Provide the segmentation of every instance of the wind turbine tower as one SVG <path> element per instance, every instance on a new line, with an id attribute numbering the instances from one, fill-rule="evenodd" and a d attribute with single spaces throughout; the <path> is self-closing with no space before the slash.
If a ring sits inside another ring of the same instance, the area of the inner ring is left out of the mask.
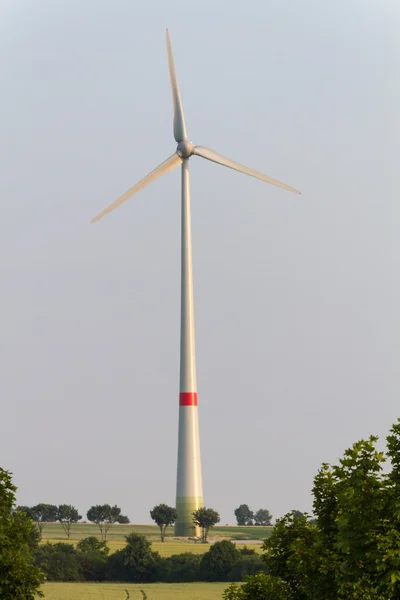
<path id="1" fill-rule="evenodd" d="M 174 111 L 173 131 L 177 147 L 176 152 L 100 213 L 92 222 L 97 221 L 129 199 L 136 193 L 153 181 L 181 165 L 181 322 L 180 363 L 179 421 L 176 505 L 178 516 L 175 526 L 175 536 L 190 536 L 194 534 L 194 530 L 192 513 L 204 505 L 203 496 L 200 451 L 195 351 L 194 303 L 193 296 L 192 251 L 190 203 L 189 159 L 195 155 L 295 193 L 300 193 L 296 189 L 228 159 L 206 147 L 192 145 L 187 136 L 182 104 L 176 75 L 169 34 L 167 29 L 167 50 Z"/>

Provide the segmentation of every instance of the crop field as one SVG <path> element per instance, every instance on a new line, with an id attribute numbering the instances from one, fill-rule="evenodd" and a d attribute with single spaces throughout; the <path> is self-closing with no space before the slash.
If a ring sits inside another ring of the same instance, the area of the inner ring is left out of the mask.
<path id="1" fill-rule="evenodd" d="M 168 532 L 164 543 L 160 542 L 159 530 L 157 526 L 149 525 L 122 525 L 116 524 L 108 531 L 107 540 L 111 553 L 125 546 L 125 536 L 133 531 L 147 537 L 152 543 L 152 549 L 159 552 L 162 557 L 185 552 L 201 554 L 208 550 L 209 545 L 173 537 L 173 527 Z M 227 539 L 238 542 L 238 547 L 243 547 L 241 540 L 249 540 L 254 542 L 268 538 L 272 531 L 272 527 L 231 526 L 224 527 L 214 527 L 210 535 L 210 540 Z M 94 536 L 100 538 L 99 528 L 95 524 L 81 523 L 72 526 L 70 542 L 74 544 L 85 537 Z M 68 541 L 64 531 L 59 523 L 46 523 L 43 529 L 42 543 L 50 542 L 52 543 Z M 260 551 L 260 544 L 252 543 L 250 546 Z"/>
<path id="2" fill-rule="evenodd" d="M 263 540 L 271 535 L 273 527 L 239 526 L 220 526 L 213 528 L 209 534 L 210 538 L 220 539 L 224 538 L 238 541 L 243 540 Z M 131 524 L 125 525 L 115 524 L 108 532 L 107 537 L 108 541 L 124 541 L 124 536 L 133 531 L 147 537 L 150 541 L 155 542 L 160 540 L 159 528 L 155 525 L 137 525 Z M 78 541 L 85 537 L 93 536 L 100 537 L 100 533 L 99 529 L 96 525 L 89 523 L 78 523 L 71 526 L 71 541 Z M 58 523 L 46 523 L 43 530 L 43 540 L 48 541 L 54 540 L 61 541 L 66 541 L 66 536 L 60 524 Z M 173 529 L 171 526 L 167 531 L 166 536 L 170 542 L 185 543 L 173 537 Z"/>
<path id="3" fill-rule="evenodd" d="M 127 600 L 126 590 L 129 592 L 130 600 L 143 600 L 143 596 L 140 590 L 144 590 L 148 600 L 221 600 L 223 590 L 228 587 L 229 583 L 198 583 L 176 584 L 146 584 L 84 583 L 46 583 L 42 588 L 45 600 Z"/>

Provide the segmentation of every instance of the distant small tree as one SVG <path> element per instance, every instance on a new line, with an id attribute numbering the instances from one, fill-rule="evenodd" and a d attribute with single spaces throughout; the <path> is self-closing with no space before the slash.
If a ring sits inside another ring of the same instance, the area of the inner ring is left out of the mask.
<path id="1" fill-rule="evenodd" d="M 258 509 L 260 510 L 256 511 L 254 517 L 256 526 L 270 526 L 272 523 L 272 518 L 273 518 L 269 510 L 265 509 Z"/>
<path id="2" fill-rule="evenodd" d="M 34 521 L 38 529 L 40 535 L 40 539 L 42 538 L 42 534 L 45 523 L 51 522 L 55 522 L 57 519 L 57 506 L 43 503 L 40 503 L 36 505 L 29 508 L 25 507 L 23 508 L 28 508 L 29 512 L 28 516 Z"/>
<path id="3" fill-rule="evenodd" d="M 130 519 L 126 516 L 122 515 L 120 515 L 117 522 L 120 524 L 128 524 L 130 523 Z"/>
<path id="4" fill-rule="evenodd" d="M 178 516 L 176 509 L 165 504 L 159 504 L 154 507 L 150 512 L 151 517 L 156 523 L 160 527 L 161 541 L 164 542 L 166 530 L 168 526 L 172 525 L 176 520 Z"/>
<path id="5" fill-rule="evenodd" d="M 296 511 L 293 511 L 294 517 L 298 518 L 302 518 L 304 513 L 298 510 L 294 510 Z"/>
<path id="6" fill-rule="evenodd" d="M 241 504 L 234 512 L 236 518 L 238 527 L 239 526 L 249 525 L 253 525 L 254 512 L 250 510 L 249 506 L 246 504 Z"/>
<path id="7" fill-rule="evenodd" d="M 193 523 L 197 526 L 201 528 L 202 535 L 201 536 L 203 543 L 207 543 L 207 538 L 209 530 L 216 524 L 220 521 L 220 517 L 219 513 L 214 510 L 210 508 L 202 507 L 193 513 Z"/>
<path id="8" fill-rule="evenodd" d="M 61 524 L 66 534 L 68 539 L 70 538 L 71 527 L 73 523 L 77 523 L 82 518 L 78 511 L 74 506 L 70 505 L 63 504 L 58 507 L 57 515 L 57 519 Z"/>
<path id="9" fill-rule="evenodd" d="M 115 505 L 112 508 L 108 503 L 103 505 L 97 505 L 90 508 L 87 513 L 87 519 L 99 526 L 102 541 L 106 541 L 107 537 L 107 533 L 114 523 L 129 523 L 129 518 L 121 514 L 121 509 Z"/>

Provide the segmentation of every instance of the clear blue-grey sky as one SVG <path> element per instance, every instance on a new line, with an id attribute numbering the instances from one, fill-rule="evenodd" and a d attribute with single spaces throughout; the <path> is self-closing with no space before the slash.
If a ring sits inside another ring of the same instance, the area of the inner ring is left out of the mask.
<path id="1" fill-rule="evenodd" d="M 399 206 L 400 6 L 396 0 L 305 0 L 169 2 L 0 0 L 0 183 L 2 210 L 0 243 L 2 296 L 0 351 L 1 375 L 0 464 L 14 473 L 19 503 L 75 503 L 84 514 L 91 503 L 117 503 L 134 522 L 150 522 L 149 509 L 159 502 L 175 502 L 179 370 L 180 178 L 177 170 L 156 182 L 98 224 L 88 225 L 91 218 L 173 152 L 172 111 L 165 44 L 165 27 L 170 31 L 190 139 L 302 190 L 300 197 L 200 159 L 191 160 L 196 326 L 200 422 L 205 502 L 221 512 L 222 523 L 234 523 L 233 509 L 241 503 L 268 508 L 276 518 L 291 509 L 311 510 L 311 482 L 321 462 L 334 462 L 351 443 L 372 433 L 384 436 L 399 414 Z"/>

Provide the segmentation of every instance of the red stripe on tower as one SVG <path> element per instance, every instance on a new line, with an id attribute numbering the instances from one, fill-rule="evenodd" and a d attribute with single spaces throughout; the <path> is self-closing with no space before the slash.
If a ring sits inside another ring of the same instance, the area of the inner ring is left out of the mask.
<path id="1" fill-rule="evenodd" d="M 182 406 L 197 406 L 198 402 L 197 401 L 197 393 L 195 392 L 181 392 L 180 395 L 180 400 L 179 405 Z"/>

